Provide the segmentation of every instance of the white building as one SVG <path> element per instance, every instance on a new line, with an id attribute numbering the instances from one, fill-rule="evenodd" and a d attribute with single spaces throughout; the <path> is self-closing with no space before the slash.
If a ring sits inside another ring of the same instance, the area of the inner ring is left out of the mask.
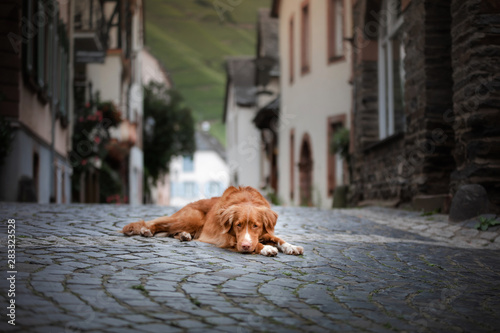
<path id="1" fill-rule="evenodd" d="M 349 127 L 351 106 L 351 87 L 349 83 L 351 72 L 350 44 L 346 39 L 352 36 L 351 7 L 351 0 L 290 0 L 284 1 L 274 0 L 272 4 L 272 15 L 279 18 L 281 93 L 279 137 L 279 196 L 285 205 L 311 205 L 327 208 L 332 206 L 332 195 L 335 187 L 344 183 L 345 173 L 343 164 L 329 149 L 330 138 L 339 126 Z"/>
<path id="2" fill-rule="evenodd" d="M 269 8 L 258 9 L 256 57 L 232 57 L 227 59 L 226 64 L 227 80 L 223 120 L 226 125 L 226 135 L 228 159 L 231 178 L 231 185 L 240 186 L 251 186 L 258 189 L 265 195 L 278 193 L 278 134 L 277 129 L 279 113 L 280 69 L 279 63 L 278 20 L 271 17 Z"/>
<path id="3" fill-rule="evenodd" d="M 224 149 L 219 142 L 205 131 L 195 133 L 196 143 L 196 150 L 193 156 L 180 156 L 173 158 L 170 164 L 170 187 L 171 189 L 169 205 L 174 206 L 183 206 L 191 202 L 203 199 L 222 195 L 223 191 L 229 186 L 229 168 L 226 162 L 226 158 Z"/>
<path id="4" fill-rule="evenodd" d="M 120 176 L 125 178 L 123 184 L 129 199 L 130 204 L 141 204 L 143 200 L 143 152 L 142 148 L 143 106 L 143 93 L 141 75 L 142 50 L 144 45 L 144 9 L 142 0 L 135 0 L 128 6 L 120 2 L 105 2 L 101 13 L 109 28 L 106 43 L 106 49 L 103 53 L 103 57 L 97 61 L 87 61 L 86 68 L 81 69 L 86 82 L 91 82 L 91 93 L 99 92 L 101 101 L 112 101 L 122 113 L 123 120 L 118 129 L 111 131 L 112 137 L 118 140 L 121 145 L 116 150 L 121 150 L 125 146 L 129 149 L 122 163 L 125 173 Z M 88 2 L 93 0 L 79 3 L 83 11 L 88 9 Z M 121 25 L 122 20 L 126 21 L 126 25 Z M 94 3 L 94 11 L 98 4 Z"/>
<path id="5" fill-rule="evenodd" d="M 226 125 L 226 135 L 228 164 L 230 169 L 230 185 L 239 186 L 250 186 L 259 188 L 261 178 L 260 175 L 260 132 L 253 123 L 257 110 L 257 100 L 255 84 L 255 59 L 252 57 L 233 57 L 226 60 L 227 80 L 225 102 L 223 120 Z"/>

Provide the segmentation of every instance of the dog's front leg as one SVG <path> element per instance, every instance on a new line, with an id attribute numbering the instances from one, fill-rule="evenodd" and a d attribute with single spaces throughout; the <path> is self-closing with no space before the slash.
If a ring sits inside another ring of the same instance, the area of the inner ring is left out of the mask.
<path id="1" fill-rule="evenodd" d="M 268 243 L 275 244 L 279 251 L 283 252 L 283 253 L 291 255 L 300 255 L 304 253 L 304 251 L 303 247 L 299 246 L 292 245 L 280 238 L 269 234 L 265 234 L 259 239 L 264 243 Z"/>
<path id="2" fill-rule="evenodd" d="M 258 254 L 266 256 L 276 256 L 278 253 L 278 249 L 275 247 L 270 245 L 266 245 L 259 243 L 258 243 L 256 248 L 255 253 Z"/>

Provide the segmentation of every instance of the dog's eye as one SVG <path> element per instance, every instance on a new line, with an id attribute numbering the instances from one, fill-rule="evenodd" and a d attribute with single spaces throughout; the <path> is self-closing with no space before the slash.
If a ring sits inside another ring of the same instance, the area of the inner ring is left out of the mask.
<path id="1" fill-rule="evenodd" d="M 241 222 L 240 224 L 239 222 L 236 226 L 239 228 L 242 226 Z"/>
<path id="2" fill-rule="evenodd" d="M 255 224 L 254 223 L 253 228 L 258 228 L 258 226 L 259 225 Z"/>

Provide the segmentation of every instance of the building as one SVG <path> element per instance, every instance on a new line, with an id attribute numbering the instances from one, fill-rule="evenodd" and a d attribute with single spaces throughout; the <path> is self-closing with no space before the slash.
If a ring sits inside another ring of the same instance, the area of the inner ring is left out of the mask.
<path id="1" fill-rule="evenodd" d="M 348 40 L 352 35 L 351 0 L 291 0 L 287 1 L 273 0 L 271 15 L 279 19 L 280 82 L 279 158 L 278 162 L 279 178 L 278 191 L 281 201 L 287 205 L 311 205 L 327 208 L 332 207 L 333 195 L 336 187 L 347 182 L 345 168 L 341 158 L 331 151 L 330 144 L 332 137 L 340 127 L 350 128 L 351 98 L 351 47 Z"/>
<path id="2" fill-rule="evenodd" d="M 252 122 L 256 115 L 257 109 L 257 99 L 255 83 L 256 68 L 254 57 L 232 57 L 227 59 L 226 64 L 226 68 L 227 76 L 223 120 L 226 125 L 227 159 L 230 170 L 230 185 L 237 186 L 251 186 L 259 189 L 261 182 L 261 177 L 259 173 L 260 167 L 260 132 Z"/>
<path id="3" fill-rule="evenodd" d="M 71 179 L 72 167 L 68 153 L 71 148 L 71 125 L 73 118 L 73 93 L 69 87 L 72 80 L 73 52 L 73 15 L 74 1 L 64 1 L 6 0 L 1 3 L 0 20 L 0 28 L 3 32 L 0 37 L 0 66 L 2 74 L 0 78 L 0 114 L 10 125 L 13 135 L 10 151 L 0 168 L 0 201 L 29 201 L 43 203 L 69 203 L 71 196 Z"/>
<path id="4" fill-rule="evenodd" d="M 117 128 L 111 130 L 112 143 L 108 146 L 110 163 L 116 171 L 110 175 L 118 174 L 114 182 L 121 185 L 121 201 L 139 204 L 143 202 L 143 167 L 142 136 L 143 96 L 141 74 L 141 61 L 144 38 L 144 14 L 143 1 L 139 0 L 120 1 L 116 0 L 84 0 L 76 2 L 74 14 L 75 20 L 75 85 L 77 114 L 83 111 L 84 105 L 97 99 L 113 103 L 121 113 L 122 120 Z M 102 172 L 100 163 L 96 163 L 95 168 L 84 173 L 80 180 L 80 190 L 75 199 L 81 202 L 101 202 L 103 183 L 114 177 Z"/>
<path id="5" fill-rule="evenodd" d="M 197 131 L 195 135 L 196 145 L 196 150 L 193 156 L 180 156 L 174 157 L 170 163 L 170 200 L 166 205 L 177 206 L 183 206 L 191 202 L 216 196 L 220 196 L 229 185 L 229 168 L 226 161 L 226 154 L 225 150 L 216 138 L 212 137 L 207 130 Z"/>
<path id="6" fill-rule="evenodd" d="M 270 10 L 264 8 L 258 10 L 257 25 L 257 44 L 255 57 L 233 57 L 228 59 L 226 63 L 227 77 L 225 104 L 223 120 L 226 124 L 226 136 L 231 185 L 238 186 L 251 186 L 258 189 L 266 194 L 276 193 L 278 188 L 278 142 L 277 123 L 279 116 L 279 62 L 278 39 L 278 20 L 270 16 Z"/>
<path id="7" fill-rule="evenodd" d="M 352 203 L 359 204 L 376 201 L 394 205 L 410 202 L 418 209 L 447 211 L 450 199 L 462 184 L 480 184 L 485 188 L 494 211 L 500 207 L 500 158 L 498 141 L 500 137 L 500 64 L 498 60 L 500 49 L 500 5 L 497 1 L 481 0 L 458 0 L 442 1 L 420 0 L 354 0 L 353 107 L 353 177 L 351 191 Z"/>

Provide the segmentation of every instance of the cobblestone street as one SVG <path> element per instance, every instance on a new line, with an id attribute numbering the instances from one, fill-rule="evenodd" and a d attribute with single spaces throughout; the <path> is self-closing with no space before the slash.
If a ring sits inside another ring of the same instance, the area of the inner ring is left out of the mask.
<path id="1" fill-rule="evenodd" d="M 450 224 L 442 214 L 422 217 L 418 213 L 376 208 L 331 211 L 308 208 L 275 207 L 279 217 L 275 233 L 292 244 L 304 246 L 305 255 L 268 257 L 235 253 L 196 241 L 182 243 L 172 238 L 126 237 L 116 232 L 129 222 L 174 213 L 174 208 L 145 206 L 0 204 L 2 214 L 1 251 L 2 268 L 1 291 L 2 316 L 0 331 L 33 332 L 332 332 L 491 332 L 500 330 L 500 254 L 499 228 L 480 233 L 466 224 Z M 15 326 L 8 325 L 7 308 L 8 304 L 7 219 L 15 219 L 16 237 Z"/>

